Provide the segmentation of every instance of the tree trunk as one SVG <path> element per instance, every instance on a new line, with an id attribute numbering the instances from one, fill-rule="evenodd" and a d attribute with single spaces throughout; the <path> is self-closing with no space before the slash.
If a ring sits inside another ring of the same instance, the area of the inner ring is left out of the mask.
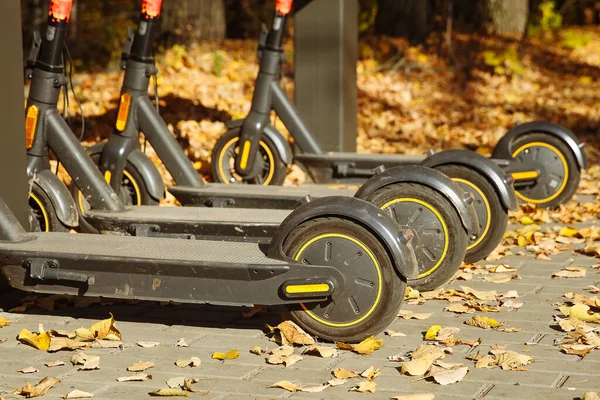
<path id="1" fill-rule="evenodd" d="M 185 43 L 189 43 L 200 40 L 220 40 L 224 38 L 226 30 L 224 0 L 169 0 L 163 2 L 163 11 L 161 16 L 162 22 L 161 32 L 171 38 L 177 38 L 184 41 Z"/>
<path id="2" fill-rule="evenodd" d="M 425 40 L 432 27 L 432 13 L 430 1 L 426 0 L 380 0 L 378 11 L 375 23 L 375 29 L 377 34 L 382 34 L 394 37 L 405 37 L 412 41 L 421 42 Z"/>
<path id="3" fill-rule="evenodd" d="M 522 35 L 526 28 L 529 9 L 529 0 L 485 0 L 485 14 L 487 17 L 487 27 L 489 31 L 499 34 L 514 35 Z"/>

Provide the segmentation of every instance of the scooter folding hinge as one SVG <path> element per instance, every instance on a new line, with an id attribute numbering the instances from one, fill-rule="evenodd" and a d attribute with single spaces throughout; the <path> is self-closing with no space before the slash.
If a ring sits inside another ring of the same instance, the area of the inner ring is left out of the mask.
<path id="1" fill-rule="evenodd" d="M 123 70 L 125 70 L 127 66 L 127 62 L 131 53 L 132 48 L 135 37 L 135 33 L 132 27 L 128 27 L 126 40 L 124 44 L 123 51 L 121 56 L 120 67 Z"/>
<path id="2" fill-rule="evenodd" d="M 29 80 L 32 78 L 33 70 L 37 61 L 42 41 L 40 32 L 37 30 L 33 32 L 33 39 L 31 48 L 27 59 L 25 71 L 25 79 Z"/>
<path id="3" fill-rule="evenodd" d="M 195 236 L 192 234 L 163 233 L 160 230 L 160 226 L 152 224 L 133 224 L 129 226 L 127 231 L 131 236 L 144 237 L 165 238 L 182 239 L 191 240 L 195 240 Z"/>
<path id="4" fill-rule="evenodd" d="M 86 283 L 89 285 L 95 285 L 95 277 L 87 274 L 61 270 L 58 260 L 34 258 L 26 261 L 25 266 L 29 268 L 29 274 L 32 279 L 41 280 L 52 280 L 78 282 Z"/>

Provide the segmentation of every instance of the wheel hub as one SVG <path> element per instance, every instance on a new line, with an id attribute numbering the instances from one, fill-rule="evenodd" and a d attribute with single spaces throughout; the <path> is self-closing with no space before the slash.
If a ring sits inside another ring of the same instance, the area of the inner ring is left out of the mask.
<path id="1" fill-rule="evenodd" d="M 381 295 L 382 279 L 380 267 L 370 250 L 362 243 L 348 236 L 331 234 L 319 237 L 308 242 L 298 253 L 295 258 L 299 262 L 309 265 L 327 265 L 336 266 L 345 277 L 344 291 L 335 293 L 330 301 L 324 303 L 302 306 L 311 317 L 327 325 L 334 326 L 346 326 L 351 325 L 367 317 L 374 309 Z"/>
<path id="2" fill-rule="evenodd" d="M 522 147 L 513 154 L 513 158 L 519 162 L 525 163 L 530 166 L 541 172 L 535 183 L 518 189 L 517 193 L 522 200 L 528 201 L 532 200 L 537 201 L 548 201 L 555 197 L 564 189 L 568 176 L 568 171 L 566 161 L 560 152 L 554 147 L 544 143 L 533 143 Z"/>

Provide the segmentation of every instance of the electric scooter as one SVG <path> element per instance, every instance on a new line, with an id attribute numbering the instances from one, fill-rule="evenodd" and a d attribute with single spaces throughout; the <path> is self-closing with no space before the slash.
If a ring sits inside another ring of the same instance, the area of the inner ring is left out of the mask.
<path id="1" fill-rule="evenodd" d="M 65 231 L 83 224 L 86 231 L 150 237 L 222 240 L 269 244 L 290 215 L 290 210 L 223 210 L 212 208 L 192 208 L 145 206 L 125 207 L 130 197 L 126 190 L 114 191 L 108 182 L 112 182 L 111 170 L 101 173 L 58 112 L 57 106 L 60 90 L 67 82 L 60 56 L 67 28 L 66 21 L 49 25 L 48 32 L 32 47 L 40 51 L 31 57 L 29 64 L 31 83 L 26 112 L 27 171 L 32 180 L 30 204 L 35 216 L 32 229 L 44 231 Z M 410 284 L 422 290 L 433 289 L 444 283 L 456 272 L 463 260 L 469 239 L 477 237 L 478 232 L 477 217 L 470 197 L 452 181 L 439 172 L 418 166 L 384 171 L 364 186 L 357 195 L 394 215 L 397 221 L 414 232 L 419 274 Z M 50 170 L 49 149 L 63 166 L 82 195 L 78 197 L 79 207 L 62 183 Z M 139 35 L 150 35 L 160 9 L 160 1 L 144 2 Z M 433 177 L 437 191 L 413 182 L 422 174 Z M 309 203 L 311 198 L 305 197 L 299 203 Z M 80 220 L 79 210 L 85 209 Z M 398 179 L 399 174 L 407 183 Z"/>
<path id="2" fill-rule="evenodd" d="M 31 292 L 204 304 L 235 305 L 261 304 L 282 306 L 288 309 L 292 319 L 306 331 L 325 340 L 354 342 L 379 333 L 395 319 L 404 297 L 406 280 L 417 276 L 416 262 L 410 241 L 413 232 L 402 229 L 373 205 L 355 198 L 341 197 L 315 200 L 294 210 L 280 226 L 268 247 L 255 244 L 175 239 L 47 232 L 27 233 L 14 214 L 24 215 L 26 202 L 14 201 L 12 211 L 3 198 L 15 198 L 10 185 L 1 185 L 0 190 L 0 272 L 14 288 Z M 24 133 L 20 114 L 5 112 L 0 114 L 3 126 L 19 127 L 5 132 L 0 154 L 3 165 L 22 165 Z M 49 21 L 43 46 L 63 39 L 71 1 L 51 0 Z M 11 81 L 2 92 L 2 103 L 17 102 L 23 90 L 13 65 L 21 62 L 19 51 L 5 55 L 0 70 Z M 11 27 L 19 27 L 19 2 L 5 1 L 0 4 L 0 11 L 10 22 L 2 25 L 2 40 L 13 40 L 17 34 Z M 32 73 L 47 77 L 55 76 L 54 64 L 38 63 Z M 48 80 L 47 91 L 53 93 L 58 83 Z M 55 114 L 54 108 L 39 109 L 40 114 Z M 49 118 L 43 122 L 53 125 L 59 124 L 59 119 Z M 19 171 L 12 170 L 12 182 L 20 176 Z"/>
<path id="3" fill-rule="evenodd" d="M 325 185 L 305 187 L 280 187 L 247 185 L 243 187 L 223 184 L 205 184 L 154 107 L 148 95 L 150 77 L 156 73 L 152 51 L 152 34 L 155 22 L 144 17 L 137 32 L 130 31 L 122 57 L 122 67 L 125 73 L 114 134 L 106 141 L 93 146 L 87 150 L 115 191 L 129 197 L 133 205 L 155 205 L 164 195 L 163 181 L 152 161 L 141 151 L 140 131 L 152 146 L 177 184 L 168 189 L 181 204 L 198 206 L 293 209 L 297 204 L 297 199 L 308 194 L 315 198 L 334 194 L 355 195 L 355 191 L 331 188 Z M 474 196 L 474 205 L 479 221 L 479 233 L 468 245 L 466 261 L 473 262 L 486 257 L 497 245 L 502 238 L 507 222 L 507 210 L 516 207 L 516 199 L 510 183 L 501 169 L 483 157 L 460 157 L 467 152 L 440 153 L 428 159 L 428 165 L 465 182 L 466 186 L 478 184 L 469 190 Z M 444 215 L 452 214 L 451 209 L 456 206 L 448 194 L 449 181 L 432 170 L 416 167 L 391 169 L 383 175 L 373 177 L 357 195 L 375 202 L 380 206 L 392 206 L 390 194 L 381 198 L 374 193 L 385 189 L 379 182 L 396 185 L 402 205 L 424 210 L 428 220 L 435 221 L 439 228 Z M 393 214 L 401 225 L 406 225 L 409 219 L 414 217 L 412 208 L 402 207 Z M 89 208 L 81 194 L 75 188 L 73 193 L 84 213 Z M 278 11 L 275 16 L 275 24 L 282 25 L 287 17 Z M 436 256 L 430 250 L 426 256 L 435 265 L 443 251 Z M 267 157 L 262 162 L 273 164 L 274 157 Z M 452 203 L 438 202 L 441 196 Z M 463 161 L 452 164 L 456 158 Z M 450 212 L 441 212 L 442 207 Z M 448 238 L 454 235 L 449 231 Z"/>
<path id="4" fill-rule="evenodd" d="M 432 167 L 436 162 L 426 156 L 414 156 L 390 154 L 331 153 L 324 151 L 278 82 L 281 73 L 282 55 L 282 45 L 285 21 L 276 19 L 269 32 L 264 27 L 259 43 L 260 66 L 250 113 L 245 119 L 230 123 L 228 131 L 217 142 L 212 153 L 212 174 L 215 182 L 230 183 L 248 183 L 268 185 L 281 185 L 285 178 L 288 166 L 293 163 L 300 164 L 314 183 L 355 183 L 371 177 L 373 169 L 381 165 L 388 167 L 421 163 Z M 517 197 L 522 201 L 536 204 L 541 207 L 553 207 L 569 200 L 577 189 L 580 177 L 580 170 L 588 168 L 582 142 L 566 128 L 549 122 L 530 122 L 511 129 L 498 143 L 493 153 L 492 161 L 501 167 L 513 178 Z M 287 141 L 269 121 L 273 110 L 289 131 L 296 148 L 295 154 Z M 474 152 L 467 156 L 462 153 L 450 153 L 445 158 L 452 164 L 461 164 L 468 161 L 461 157 L 475 157 Z M 461 182 L 466 190 L 477 190 L 471 185 Z M 470 181 L 463 177 L 457 176 L 461 180 Z"/>

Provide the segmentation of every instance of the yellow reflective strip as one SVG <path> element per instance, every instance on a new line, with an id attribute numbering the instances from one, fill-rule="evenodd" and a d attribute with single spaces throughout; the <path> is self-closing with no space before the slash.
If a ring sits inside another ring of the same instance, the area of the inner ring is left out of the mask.
<path id="1" fill-rule="evenodd" d="M 246 141 L 243 146 L 243 150 L 242 157 L 240 164 L 241 168 L 244 169 L 247 167 L 249 155 L 251 144 L 249 141 Z"/>
<path id="2" fill-rule="evenodd" d="M 112 175 L 110 171 L 106 171 L 104 175 L 104 178 L 106 182 L 110 184 L 111 178 Z"/>
<path id="3" fill-rule="evenodd" d="M 524 172 L 519 172 L 511 173 L 511 177 L 515 180 L 521 180 L 534 179 L 538 178 L 539 175 L 537 171 L 528 171 Z"/>
<path id="4" fill-rule="evenodd" d="M 307 284 L 303 285 L 290 285 L 286 287 L 286 292 L 290 294 L 309 293 L 317 293 L 328 292 L 330 288 L 328 284 Z"/>
<path id="5" fill-rule="evenodd" d="M 26 149 L 31 149 L 34 141 L 39 111 L 38 106 L 32 105 L 27 111 L 25 128 L 26 134 Z"/>
<path id="6" fill-rule="evenodd" d="M 121 131 L 121 132 L 125 130 L 129 113 L 131 101 L 131 97 L 129 93 L 124 93 L 121 97 L 121 99 L 117 119 L 116 126 L 117 130 Z"/>
<path id="7" fill-rule="evenodd" d="M 225 174 L 223 167 L 223 160 L 229 149 L 232 145 L 238 142 L 239 138 L 236 137 L 232 139 L 224 146 L 222 151 L 219 156 L 219 160 L 218 164 L 219 172 L 222 181 L 226 184 L 230 184 L 230 183 Z M 273 154 L 265 142 L 261 141 L 260 145 L 267 154 L 268 159 L 269 163 L 269 173 L 263 184 L 264 186 L 268 186 L 273 178 L 274 174 L 275 163 Z"/>

